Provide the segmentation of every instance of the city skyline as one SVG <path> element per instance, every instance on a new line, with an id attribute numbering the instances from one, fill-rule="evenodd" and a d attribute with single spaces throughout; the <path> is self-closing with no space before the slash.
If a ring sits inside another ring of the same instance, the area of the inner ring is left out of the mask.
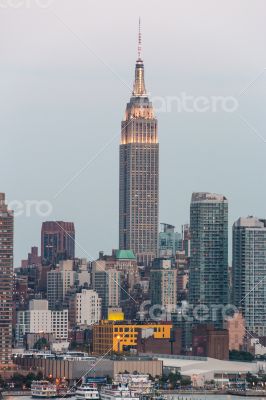
<path id="1" fill-rule="evenodd" d="M 106 0 L 76 1 L 74 10 L 72 0 L 5 0 L 0 6 L 0 34 L 9 34 L 0 46 L 2 53 L 2 88 L 0 166 L 3 170 L 0 192 L 0 389 L 10 391 L 30 389 L 32 396 L 85 396 L 88 390 L 94 399 L 128 395 L 138 400 L 170 393 L 193 394 L 198 386 L 205 394 L 252 395 L 255 390 L 266 397 L 266 212 L 263 199 L 266 195 L 261 176 L 264 169 L 266 142 L 264 114 L 266 73 L 266 61 L 263 38 L 266 34 L 263 12 L 246 0 L 225 1 L 214 6 L 212 0 L 182 0 L 161 2 L 154 0 L 153 7 L 142 0 L 136 0 L 131 14 L 122 0 L 117 0 L 116 8 Z M 133 378 L 148 384 L 147 392 L 141 382 L 137 393 L 129 384 Z M 125 387 L 115 384 L 126 378 Z M 261 0 L 253 0 L 259 5 L 266 6 Z"/>
<path id="2" fill-rule="evenodd" d="M 147 87 L 151 89 L 156 113 L 160 121 L 160 141 L 161 151 L 160 222 L 164 221 L 178 227 L 188 222 L 190 196 L 193 191 L 207 191 L 225 194 L 229 201 L 229 227 L 241 215 L 265 216 L 264 205 L 257 193 L 262 190 L 258 178 L 264 165 L 264 144 L 252 128 L 260 132 L 263 125 L 264 73 L 263 36 L 251 31 L 254 24 L 264 33 L 260 12 L 252 7 L 239 7 L 237 2 L 230 6 L 232 18 L 228 15 L 226 7 L 220 5 L 216 11 L 207 0 L 203 9 L 178 2 L 171 6 L 172 13 L 157 3 L 151 20 L 149 6 L 139 2 L 132 15 L 120 19 L 125 9 L 120 2 L 120 12 L 114 18 L 116 30 L 107 18 L 103 19 L 101 40 L 96 22 L 99 18 L 101 7 L 95 4 L 92 11 L 85 6 L 72 17 L 70 4 L 67 0 L 63 9 L 51 2 L 51 9 L 58 18 L 45 10 L 34 7 L 29 9 L 3 10 L 11 31 L 16 36 L 23 29 L 20 40 L 25 56 L 17 49 L 18 43 L 12 40 L 8 49 L 1 43 L 4 57 L 3 79 L 9 84 L 3 87 L 4 104 L 1 128 L 5 133 L 0 159 L 2 170 L 9 170 L 9 178 L 3 177 L 2 191 L 6 193 L 8 202 L 22 202 L 23 212 L 16 218 L 15 247 L 15 267 L 33 244 L 40 245 L 35 238 L 39 236 L 41 223 L 46 220 L 67 220 L 75 222 L 78 242 L 93 257 L 97 256 L 100 242 L 103 250 L 108 251 L 117 247 L 118 219 L 118 147 L 123 104 L 127 101 L 132 85 L 133 64 L 135 56 L 138 14 L 142 16 Z M 218 112 L 194 113 L 158 110 L 162 105 L 158 97 L 166 101 L 169 96 L 181 96 L 182 91 L 194 96 L 229 95 L 240 94 L 240 114 L 249 122 L 250 128 L 233 113 Z M 52 213 L 44 218 L 32 211 L 30 218 L 26 216 L 25 201 L 51 201 Z M 60 195 L 54 196 L 89 162 L 88 166 Z M 106 226 L 103 234 L 96 231 L 89 236 L 87 227 Z M 215 25 L 226 24 L 228 35 L 213 29 Z M 32 32 L 33 28 L 40 37 L 39 47 L 35 46 Z M 110 37 L 115 45 L 110 47 L 102 37 Z M 21 167 L 15 169 L 12 163 L 15 158 Z M 233 18 L 238 18 L 238 31 L 234 27 Z M 199 57 L 197 45 L 201 45 L 203 57 Z M 85 255 L 81 249 L 77 247 L 77 255 Z M 258 154 L 253 162 L 249 161 L 252 154 Z M 59 45 L 61 50 L 60 58 L 56 57 Z M 50 33 L 44 29 L 49 21 Z M 252 54 L 245 52 L 248 45 Z M 63 162 L 64 168 L 55 168 Z M 4 23 L 0 29 L 6 32 Z M 170 192 L 173 199 L 167 200 Z M 159 22 L 162 29 L 156 29 Z M 168 46 L 158 46 L 162 42 Z M 10 118 L 15 112 L 16 118 Z M 25 154 L 31 154 L 30 160 Z"/>

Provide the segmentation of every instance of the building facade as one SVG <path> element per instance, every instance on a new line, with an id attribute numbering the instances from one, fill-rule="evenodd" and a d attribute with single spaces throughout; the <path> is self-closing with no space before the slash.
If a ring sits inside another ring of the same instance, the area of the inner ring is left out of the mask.
<path id="1" fill-rule="evenodd" d="M 52 333 L 55 339 L 61 341 L 67 341 L 68 337 L 68 309 L 65 309 L 61 310 L 52 310 L 51 313 L 51 321 Z"/>
<path id="2" fill-rule="evenodd" d="M 157 305 L 162 306 L 161 312 L 161 316 L 164 320 L 168 318 L 168 314 L 174 311 L 176 307 L 177 301 L 177 271 L 176 267 L 172 265 L 172 259 L 163 259 L 159 258 L 154 260 L 152 268 L 150 272 L 150 283 L 151 305 Z"/>
<path id="3" fill-rule="evenodd" d="M 190 257 L 190 253 L 191 243 L 190 244 L 191 239 L 190 228 L 189 224 L 184 224 L 186 225 L 182 225 L 182 250 L 186 252 L 185 253 L 186 257 Z"/>
<path id="4" fill-rule="evenodd" d="M 99 261 L 104 262 L 105 268 L 107 271 L 111 269 L 115 269 L 121 273 L 121 284 L 126 291 L 129 292 L 133 289 L 135 284 L 139 283 L 139 273 L 136 256 L 134 254 L 131 250 L 119 250 L 115 249 L 112 251 L 112 255 L 105 255 L 102 253 L 99 254 Z M 121 295 L 122 299 L 126 294 L 123 289 Z"/>
<path id="5" fill-rule="evenodd" d="M 75 276 L 75 271 L 73 271 L 73 260 L 65 260 L 59 262 L 59 266 L 55 269 L 52 270 L 47 273 L 47 297 L 49 304 L 49 309 L 58 309 L 63 308 L 63 303 L 70 288 L 74 286 Z"/>
<path id="6" fill-rule="evenodd" d="M 25 336 L 26 334 L 29 330 L 29 313 L 25 311 L 19 310 L 17 311 L 16 312 L 16 320 L 15 337 L 16 347 L 20 347 L 23 348 L 25 343 Z"/>
<path id="7" fill-rule="evenodd" d="M 76 293 L 73 300 L 71 304 L 73 308 L 74 324 L 78 326 L 90 326 L 94 324 L 99 322 L 101 318 L 101 299 L 96 291 L 87 289 L 83 289 L 80 293 Z"/>
<path id="8" fill-rule="evenodd" d="M 108 318 L 108 308 L 116 308 L 120 306 L 121 294 L 121 271 L 117 270 L 114 268 L 108 268 L 105 261 L 100 259 L 92 263 L 92 285 L 93 289 L 97 292 L 101 300 L 102 314 L 102 318 Z"/>
<path id="9" fill-rule="evenodd" d="M 225 320 L 224 328 L 228 331 L 229 335 L 229 350 L 235 350 L 239 351 L 243 350 L 244 346 L 244 339 L 247 333 L 245 327 L 245 321 L 241 313 L 240 312 L 236 312 L 233 316 L 234 317 L 230 318 L 226 321 Z"/>
<path id="10" fill-rule="evenodd" d="M 12 314 L 13 304 L 12 300 L 13 296 L 13 252 L 14 230 L 14 221 L 13 212 L 9 210 L 5 202 L 5 193 L 0 193 L 0 368 L 5 367 L 11 364 L 12 340 Z"/>
<path id="11" fill-rule="evenodd" d="M 207 357 L 223 360 L 229 360 L 229 335 L 227 330 L 223 329 L 215 329 L 213 325 L 204 324 L 202 325 L 197 325 L 192 328 L 192 356 Z"/>
<path id="12" fill-rule="evenodd" d="M 73 259 L 75 258 L 75 228 L 73 222 L 55 221 L 47 221 L 42 223 L 41 238 L 41 253 L 42 263 L 47 264 L 56 265 L 60 260 Z"/>
<path id="13" fill-rule="evenodd" d="M 172 324 L 168 323 L 150 323 L 152 324 L 131 323 L 124 321 L 101 321 L 100 323 L 93 326 L 93 350 L 95 354 L 102 354 L 114 352 L 122 352 L 131 348 L 136 348 L 137 344 L 137 337 L 141 329 L 152 329 L 154 339 L 160 339 L 165 338 L 170 340 Z"/>
<path id="14" fill-rule="evenodd" d="M 251 217 L 240 218 L 233 224 L 233 255 L 232 270 L 233 302 L 235 306 L 241 309 L 246 323 L 246 328 L 250 331 L 255 333 L 260 336 L 266 336 L 266 295 L 265 288 L 266 262 L 266 221 Z"/>
<path id="15" fill-rule="evenodd" d="M 161 226 L 162 228 L 159 234 L 159 257 L 175 257 L 176 252 L 182 250 L 182 235 L 179 233 L 175 231 L 175 227 L 172 225 L 164 223 L 162 223 Z"/>
<path id="16" fill-rule="evenodd" d="M 32 252 L 28 253 L 28 258 L 25 260 L 21 260 L 21 266 L 22 268 L 26 268 L 30 266 L 37 265 L 41 265 L 41 256 L 38 255 L 38 247 L 34 246 L 32 248 L 31 246 L 31 251 Z"/>
<path id="17" fill-rule="evenodd" d="M 137 349 L 138 353 L 160 354 L 177 355 L 181 354 L 182 337 L 181 336 L 182 332 L 181 328 L 173 327 L 170 332 L 170 338 L 154 338 L 154 329 L 140 329 L 137 339 Z"/>
<path id="18" fill-rule="evenodd" d="M 26 318 L 28 321 L 29 325 L 26 330 L 27 333 L 36 333 L 40 332 L 51 333 L 52 331 L 51 315 L 51 311 L 48 308 L 48 301 L 46 300 L 31 300 L 29 303 L 29 310 L 25 312 L 28 314 L 28 319 Z"/>
<path id="19" fill-rule="evenodd" d="M 191 253 L 189 275 L 189 299 L 190 305 L 202 307 L 202 316 L 200 310 L 197 313 L 199 322 L 200 318 L 206 318 L 200 322 L 213 322 L 216 327 L 222 328 L 223 322 L 221 307 L 228 304 L 228 209 L 228 202 L 224 195 L 202 192 L 204 193 L 193 193 L 191 203 L 190 214 Z"/>
<path id="20" fill-rule="evenodd" d="M 157 253 L 158 237 L 159 193 L 159 150 L 157 126 L 153 108 L 146 91 L 144 79 L 144 66 L 141 54 L 141 36 L 139 32 L 139 51 L 135 69 L 135 78 L 131 100 L 127 105 L 124 119 L 121 125 L 120 162 L 119 193 L 119 249 L 131 249 L 137 257 L 138 262 L 144 265 L 148 265 L 151 260 L 155 258 Z"/>
<path id="21" fill-rule="evenodd" d="M 136 357 L 128 356 L 124 357 L 120 356 L 119 359 L 114 359 L 108 358 L 108 354 L 104 357 L 100 361 L 93 357 L 76 357 L 56 359 L 42 357 L 38 354 L 33 353 L 31 357 L 26 354 L 18 354 L 15 361 L 18 366 L 18 369 L 26 370 L 41 371 L 45 377 L 46 376 L 53 375 L 51 377 L 60 379 L 63 377 L 70 382 L 71 385 L 75 385 L 77 380 L 86 372 L 86 376 L 93 378 L 107 376 L 113 378 L 122 371 L 127 371 L 131 374 L 146 374 L 150 375 L 154 378 L 163 375 L 163 362 L 152 357 Z"/>
<path id="22" fill-rule="evenodd" d="M 18 311 L 17 315 L 16 334 L 16 341 L 18 345 L 23 345 L 25 339 L 25 335 L 30 333 L 33 334 L 53 334 L 54 339 L 58 340 L 63 341 L 68 339 L 68 309 L 60 310 L 50 310 L 48 307 L 48 300 L 31 300 L 29 303 L 29 309 L 24 311 Z"/>

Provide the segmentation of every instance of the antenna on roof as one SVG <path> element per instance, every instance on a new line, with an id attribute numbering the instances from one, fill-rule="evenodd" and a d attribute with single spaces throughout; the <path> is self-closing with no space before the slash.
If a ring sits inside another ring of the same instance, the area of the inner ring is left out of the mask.
<path id="1" fill-rule="evenodd" d="M 142 41 L 141 26 L 141 20 L 139 16 L 139 26 L 138 41 L 138 59 L 141 60 L 142 45 Z"/>

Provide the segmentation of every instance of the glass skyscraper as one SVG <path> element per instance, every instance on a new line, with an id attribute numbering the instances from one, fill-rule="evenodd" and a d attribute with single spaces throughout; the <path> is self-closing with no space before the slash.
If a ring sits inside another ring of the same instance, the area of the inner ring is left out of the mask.
<path id="1" fill-rule="evenodd" d="M 0 369 L 6 367 L 12 363 L 11 357 L 12 353 L 12 325 L 13 293 L 13 248 L 14 230 L 13 226 L 14 222 L 13 212 L 9 210 L 5 202 L 5 194 L 0 192 Z"/>
<path id="2" fill-rule="evenodd" d="M 247 329 L 261 336 L 266 336 L 266 221 L 251 217 L 240 218 L 233 224 L 233 249 L 232 278 L 232 294 L 233 302 L 242 312 L 246 322 Z"/>
<path id="3" fill-rule="evenodd" d="M 121 125 L 120 162 L 119 195 L 119 248 L 133 250 L 139 263 L 147 265 L 156 257 L 158 242 L 158 216 L 159 194 L 159 149 L 157 127 L 157 121 L 155 118 L 153 108 L 146 91 L 144 79 L 144 66 L 141 54 L 141 36 L 139 32 L 139 51 L 135 69 L 135 79 L 133 87 L 132 97 L 127 105 L 124 119 Z"/>
<path id="4" fill-rule="evenodd" d="M 175 227 L 172 225 L 164 223 L 161 224 L 162 229 L 159 234 L 159 257 L 175 257 L 177 251 L 182 251 L 182 235 L 178 232 L 175 231 Z"/>
<path id="5" fill-rule="evenodd" d="M 189 276 L 189 301 L 194 307 L 198 305 L 203 305 L 208 307 L 208 312 L 203 308 L 207 322 L 213 322 L 216 327 L 222 327 L 222 317 L 221 310 L 223 306 L 228 304 L 228 205 L 227 200 L 224 195 L 202 192 L 204 193 L 193 193 L 191 201 L 190 214 L 191 250 L 191 254 Z"/>

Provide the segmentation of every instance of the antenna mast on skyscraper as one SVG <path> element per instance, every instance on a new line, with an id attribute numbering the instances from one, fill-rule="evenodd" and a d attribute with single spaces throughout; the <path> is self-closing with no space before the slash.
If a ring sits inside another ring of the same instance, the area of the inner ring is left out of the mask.
<path id="1" fill-rule="evenodd" d="M 139 16 L 139 26 L 138 41 L 138 59 L 141 60 L 142 44 L 141 28 L 141 19 Z"/>

